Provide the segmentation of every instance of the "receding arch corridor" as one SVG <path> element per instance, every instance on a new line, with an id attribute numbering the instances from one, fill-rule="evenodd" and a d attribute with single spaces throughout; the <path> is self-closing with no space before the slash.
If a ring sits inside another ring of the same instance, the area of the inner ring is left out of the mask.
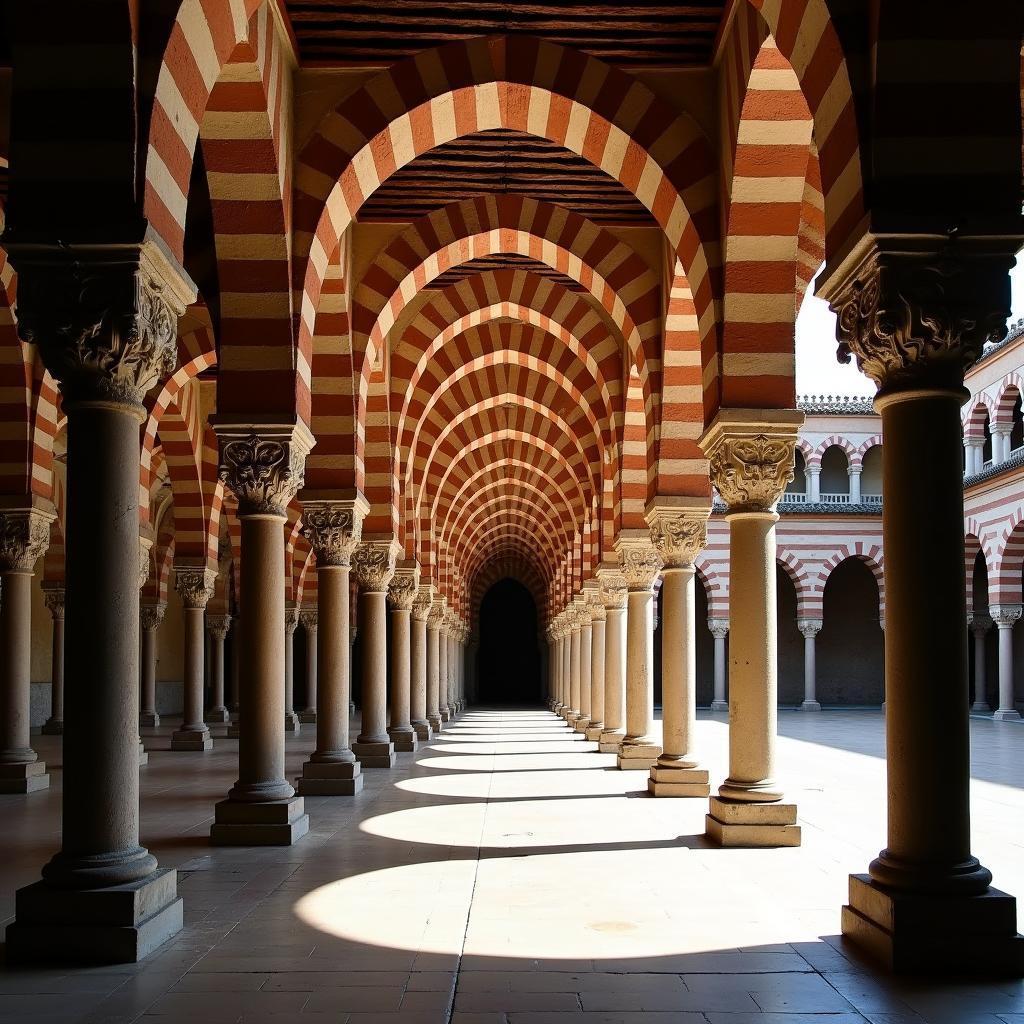
<path id="1" fill-rule="evenodd" d="M 645 794 L 647 773 L 610 770 L 616 762 L 544 710 L 472 709 L 416 754 L 402 754 L 395 772 L 367 770 L 364 791 L 351 800 L 310 797 L 311 834 L 291 848 L 210 848 L 207 839 L 211 798 L 233 779 L 235 754 L 227 739 L 193 760 L 169 750 L 172 726 L 162 727 L 142 776 L 142 837 L 164 863 L 180 868 L 187 927 L 144 963 L 103 968 L 0 971 L 0 1022 L 37 1018 L 48 1022 L 186 1020 L 199 1024 L 277 1019 L 423 1024 L 545 1024 L 550 1021 L 631 1022 L 650 1012 L 652 1021 L 683 1020 L 708 1024 L 906 1022 L 1005 1024 L 1024 1012 L 1021 982 L 930 986 L 880 975 L 840 942 L 838 916 L 848 872 L 873 854 L 884 833 L 882 718 L 874 712 L 781 713 L 779 767 L 799 802 L 805 844 L 794 850 L 719 849 L 704 839 L 704 800 L 654 800 Z M 1012 889 L 1024 889 L 1020 823 L 1024 816 L 1024 729 L 972 720 L 974 833 L 978 850 Z M 10 855 L 1 868 L 4 893 L 14 893 L 59 840 L 57 811 L 62 780 L 56 740 L 40 737 L 55 770 L 53 787 L 28 801 L 0 797 Z M 697 731 L 709 764 L 725 763 L 726 716 L 701 713 Z M 308 730 L 288 740 L 288 775 L 296 775 L 313 744 Z M 0 913 L 9 921 L 15 910 L 8 895 Z"/>

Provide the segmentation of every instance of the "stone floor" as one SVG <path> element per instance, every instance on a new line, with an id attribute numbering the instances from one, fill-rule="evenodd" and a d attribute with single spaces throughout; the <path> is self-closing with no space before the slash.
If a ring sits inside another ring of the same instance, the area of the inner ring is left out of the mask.
<path id="1" fill-rule="evenodd" d="M 167 727 L 148 741 L 152 760 L 142 771 L 142 839 L 165 864 L 180 868 L 187 928 L 143 965 L 73 970 L 0 970 L 0 1022 L 219 1022 L 305 1021 L 412 1024 L 610 1024 L 614 1022 L 704 1022 L 708 1024 L 922 1024 L 1024 1024 L 1024 986 L 1021 982 L 937 984 L 879 976 L 836 936 L 848 872 L 862 870 L 884 841 L 884 776 L 882 716 L 869 712 L 781 713 L 779 751 L 782 773 L 799 805 L 805 845 L 797 850 L 759 851 L 713 849 L 702 838 L 704 802 L 647 798 L 643 773 L 623 773 L 544 711 L 468 711 L 425 751 L 400 756 L 397 771 L 367 771 L 365 791 L 356 798 L 308 798 L 312 832 L 294 848 L 265 850 L 210 849 L 206 841 L 214 803 L 233 783 L 236 741 L 220 739 L 208 753 L 170 753 Z M 997 885 L 1024 897 L 1024 727 L 973 720 L 975 853 L 993 870 Z M 11 920 L 14 889 L 34 879 L 59 840 L 60 740 L 40 736 L 39 749 L 54 769 L 52 790 L 27 797 L 0 797 L 0 919 Z M 698 738 L 714 780 L 725 774 L 727 732 L 724 715 L 701 715 Z M 309 727 L 288 742 L 288 771 L 296 774 L 314 738 Z"/>

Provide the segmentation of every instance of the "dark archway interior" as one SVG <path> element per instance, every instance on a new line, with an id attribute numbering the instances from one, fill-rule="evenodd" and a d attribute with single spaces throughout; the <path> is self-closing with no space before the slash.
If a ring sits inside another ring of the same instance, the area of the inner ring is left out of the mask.
<path id="1" fill-rule="evenodd" d="M 879 594 L 875 578 L 867 564 L 857 558 L 848 558 L 835 567 L 826 583 L 823 600 L 823 628 L 817 639 L 817 681 L 818 699 L 823 706 L 877 706 L 884 700 L 884 637 L 879 622 Z"/>
<path id="2" fill-rule="evenodd" d="M 481 604 L 479 618 L 480 645 L 477 657 L 477 683 L 480 704 L 488 705 L 510 705 L 539 704 L 542 699 L 541 657 L 538 642 L 537 608 L 529 590 L 510 577 L 496 582 L 486 593 Z"/>

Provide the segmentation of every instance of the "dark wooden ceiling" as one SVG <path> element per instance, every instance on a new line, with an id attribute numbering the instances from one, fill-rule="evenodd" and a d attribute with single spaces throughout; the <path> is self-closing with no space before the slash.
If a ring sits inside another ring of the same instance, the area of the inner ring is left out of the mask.
<path id="1" fill-rule="evenodd" d="M 576 281 L 545 264 L 528 257 L 515 254 L 500 254 L 493 257 L 485 257 L 472 260 L 446 271 L 429 283 L 428 287 L 432 289 L 442 289 L 474 275 L 491 271 L 514 269 L 523 269 L 540 277 L 549 278 L 563 284 L 568 290 L 582 294 L 586 289 Z"/>
<path id="2" fill-rule="evenodd" d="M 654 227 L 656 221 L 630 191 L 590 162 L 549 141 L 515 131 L 493 130 L 466 136 L 425 153 L 395 173 L 372 194 L 358 214 L 362 221 L 408 221 L 428 213 L 440 206 L 484 194 L 496 195 L 517 194 L 557 204 L 597 222 Z"/>
<path id="3" fill-rule="evenodd" d="M 578 3 L 531 3 L 520 0 L 386 0 L 382 2 L 348 2 L 344 0 L 285 0 L 303 62 L 310 65 L 382 66 L 444 43 L 495 34 L 534 36 L 583 51 L 615 65 L 630 68 L 676 67 L 708 64 L 725 0 L 710 0 L 702 4 L 648 2 L 621 4 L 602 2 Z"/>

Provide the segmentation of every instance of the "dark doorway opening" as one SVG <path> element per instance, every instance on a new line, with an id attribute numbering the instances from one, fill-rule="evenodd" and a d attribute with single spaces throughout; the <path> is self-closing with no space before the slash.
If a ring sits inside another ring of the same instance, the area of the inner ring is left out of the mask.
<path id="1" fill-rule="evenodd" d="M 479 618 L 480 645 L 477 660 L 478 700 L 485 705 L 509 705 L 540 704 L 542 697 L 541 658 L 538 643 L 537 609 L 530 592 L 514 579 L 506 578 L 494 584 L 486 593 L 481 604 Z"/>

